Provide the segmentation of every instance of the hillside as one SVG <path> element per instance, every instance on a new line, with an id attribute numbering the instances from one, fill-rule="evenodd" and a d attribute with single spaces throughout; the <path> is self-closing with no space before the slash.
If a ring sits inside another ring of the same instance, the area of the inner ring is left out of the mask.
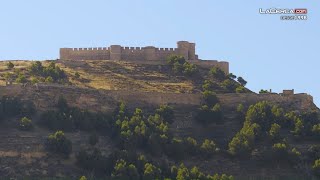
<path id="1" fill-rule="evenodd" d="M 245 88 L 231 76 L 221 76 L 221 72 L 200 66 L 191 74 L 184 69 L 175 72 L 174 66 L 169 64 L 152 64 L 121 61 L 94 60 L 77 61 L 58 60 L 53 66 L 53 61 L 43 61 L 41 68 L 31 61 L 11 61 L 15 67 L 9 68 L 7 62 L 0 62 L 0 96 L 5 97 L 1 101 L 1 113 L 2 117 L 0 139 L 1 177 L 65 178 L 78 179 L 81 175 L 94 179 L 108 177 L 131 179 L 153 179 L 157 178 L 186 179 L 261 179 L 292 179 L 296 177 L 301 179 L 301 175 L 308 179 L 317 177 L 317 169 L 312 167 L 315 160 L 319 158 L 318 150 L 320 126 L 319 109 L 313 104 L 312 97 L 306 94 L 283 95 L 268 93 L 256 94 Z M 57 149 L 52 150 L 47 143 L 47 137 L 58 130 L 63 130 L 66 138 L 73 143 L 68 159 L 60 155 Z M 22 130 L 20 119 L 25 116 L 32 120 L 32 129 Z M 88 139 L 94 135 L 100 138 L 96 144 L 90 145 Z M 213 175 L 218 172 L 219 176 L 205 177 L 202 173 Z M 6 81 L 14 82 L 6 87 Z M 52 79 L 48 78 L 48 74 L 52 74 Z M 142 162 L 142 154 L 146 160 Z"/>

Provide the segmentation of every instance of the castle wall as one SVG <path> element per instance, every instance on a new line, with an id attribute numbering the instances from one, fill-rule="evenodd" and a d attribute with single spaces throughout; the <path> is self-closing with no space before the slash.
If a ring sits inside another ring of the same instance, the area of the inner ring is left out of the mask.
<path id="1" fill-rule="evenodd" d="M 60 59 L 73 60 L 99 60 L 110 59 L 110 52 L 109 48 L 103 47 L 105 48 L 100 47 L 98 48 L 61 48 L 60 51 Z"/>
<path id="2" fill-rule="evenodd" d="M 216 66 L 220 68 L 227 74 L 229 73 L 229 66 L 228 62 L 219 62 L 215 60 L 199 60 L 197 55 L 195 53 L 195 43 L 190 43 L 187 41 L 178 41 L 177 44 L 177 48 L 157 48 L 152 46 L 142 47 L 123 47 L 119 45 L 111 45 L 110 47 L 96 48 L 60 48 L 60 59 L 67 60 L 114 60 L 137 61 L 165 61 L 168 56 L 173 55 L 180 55 L 190 62 L 191 62 L 203 67 L 209 67 Z"/>

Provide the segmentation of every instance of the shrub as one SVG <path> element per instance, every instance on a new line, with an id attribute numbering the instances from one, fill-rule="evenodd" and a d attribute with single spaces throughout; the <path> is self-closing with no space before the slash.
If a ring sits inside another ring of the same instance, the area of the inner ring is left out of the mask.
<path id="1" fill-rule="evenodd" d="M 6 64 L 8 69 L 13 69 L 14 68 L 14 64 L 11 62 L 9 62 Z"/>
<path id="2" fill-rule="evenodd" d="M 183 65 L 183 74 L 188 75 L 186 76 L 191 76 L 195 75 L 198 71 L 198 69 L 196 65 L 194 64 L 190 64 L 192 63 L 185 62 Z"/>
<path id="3" fill-rule="evenodd" d="M 22 131 L 23 130 L 27 131 L 32 129 L 33 127 L 32 121 L 26 117 L 24 117 L 20 120 L 19 127 Z"/>
<path id="4" fill-rule="evenodd" d="M 227 79 L 225 80 L 220 84 L 224 87 L 224 89 L 230 92 L 235 92 L 235 91 L 238 87 L 240 85 L 235 82 L 229 79 Z"/>
<path id="5" fill-rule="evenodd" d="M 315 161 L 312 167 L 314 173 L 318 176 L 320 176 L 320 159 L 319 159 L 315 160 Z"/>
<path id="6" fill-rule="evenodd" d="M 16 80 L 17 83 L 26 83 L 27 81 L 26 77 L 22 74 L 19 74 Z"/>
<path id="7" fill-rule="evenodd" d="M 210 69 L 209 73 L 215 78 L 219 80 L 224 80 L 226 78 L 226 74 L 221 69 L 217 67 L 214 67 Z"/>
<path id="8" fill-rule="evenodd" d="M 233 137 L 228 146 L 229 147 L 228 151 L 233 155 L 248 155 L 253 148 L 253 145 L 257 135 L 258 135 L 260 131 L 260 127 L 258 124 L 254 123 L 253 124 L 245 123 L 243 128 Z"/>
<path id="9" fill-rule="evenodd" d="M 48 67 L 44 67 L 40 61 L 35 61 L 37 62 L 32 63 L 29 69 L 31 75 L 41 76 L 42 77 L 46 77 L 45 82 L 51 83 L 52 82 L 56 82 L 65 78 L 66 78 L 66 75 L 64 71 L 59 68 L 61 67 L 56 66 L 54 62 L 51 62 Z"/>
<path id="10" fill-rule="evenodd" d="M 87 180 L 86 176 L 81 176 L 79 180 Z"/>
<path id="11" fill-rule="evenodd" d="M 48 76 L 45 80 L 46 83 L 53 83 L 53 78 L 50 76 Z"/>
<path id="12" fill-rule="evenodd" d="M 188 137 L 189 138 L 185 139 L 184 144 L 185 142 L 185 148 L 187 152 L 191 155 L 195 155 L 198 151 L 198 146 L 197 142 L 194 138 Z"/>
<path id="13" fill-rule="evenodd" d="M 272 140 L 276 140 L 280 138 L 280 130 L 281 126 L 276 123 L 273 123 L 271 126 L 269 133 L 269 137 L 270 136 Z"/>
<path id="14" fill-rule="evenodd" d="M 215 89 L 218 89 L 220 86 L 216 83 L 210 80 L 205 80 L 202 86 L 202 88 L 204 91 L 209 90 L 207 91 L 211 91 Z"/>
<path id="15" fill-rule="evenodd" d="M 270 91 L 261 89 L 259 92 L 259 94 L 261 94 L 270 93 L 268 92 Z"/>
<path id="16" fill-rule="evenodd" d="M 313 125 L 312 130 L 313 135 L 317 137 L 320 137 L 320 124 L 315 124 L 317 125 Z"/>
<path id="17" fill-rule="evenodd" d="M 232 79 L 236 79 L 238 77 L 232 73 L 229 73 L 228 76 L 228 78 Z"/>
<path id="18" fill-rule="evenodd" d="M 221 123 L 222 117 L 222 113 L 220 104 L 217 103 L 214 107 L 210 109 L 207 105 L 203 105 L 199 110 L 199 111 L 196 116 L 197 121 L 204 124 L 217 123 Z"/>
<path id="19" fill-rule="evenodd" d="M 167 105 L 161 105 L 160 108 L 157 109 L 156 112 L 158 114 L 167 122 L 169 123 L 173 123 L 174 116 L 174 112 L 172 107 Z"/>
<path id="20" fill-rule="evenodd" d="M 170 65 L 174 65 L 174 63 L 177 63 L 182 65 L 183 64 L 186 62 L 184 57 L 182 56 L 172 55 L 167 58 L 167 63 Z"/>
<path id="21" fill-rule="evenodd" d="M 31 83 L 34 84 L 38 83 L 39 82 L 38 78 L 37 78 L 33 76 L 32 78 L 31 76 Z"/>
<path id="22" fill-rule="evenodd" d="M 211 155 L 218 151 L 218 149 L 215 143 L 214 142 L 214 141 L 206 139 L 205 139 L 200 148 L 203 153 L 210 156 Z"/>
<path id="23" fill-rule="evenodd" d="M 78 79 L 80 78 L 80 75 L 77 71 L 75 74 L 75 78 Z"/>
<path id="24" fill-rule="evenodd" d="M 246 90 L 244 86 L 238 86 L 236 89 L 236 93 L 246 93 Z"/>
<path id="25" fill-rule="evenodd" d="M 218 97 L 217 99 L 216 93 L 215 93 L 212 91 L 206 90 L 202 93 L 203 97 L 204 103 L 209 106 L 213 106 L 214 105 L 218 102 Z"/>
<path id="26" fill-rule="evenodd" d="M 308 150 L 308 155 L 310 159 L 319 159 L 320 157 L 320 145 L 313 145 L 309 147 Z"/>
<path id="27" fill-rule="evenodd" d="M 287 145 L 283 143 L 277 143 L 272 146 L 273 151 L 275 154 L 277 158 L 286 158 L 288 153 Z"/>
<path id="28" fill-rule="evenodd" d="M 146 163 L 144 167 L 144 179 L 160 179 L 161 175 L 161 170 L 152 164 L 150 163 Z"/>
<path id="29" fill-rule="evenodd" d="M 64 157 L 69 157 L 70 152 L 71 154 L 72 148 L 72 144 L 70 140 L 66 138 L 64 132 L 62 131 L 57 131 L 53 134 L 49 135 L 49 136 L 47 139 L 45 146 L 48 151 L 59 154 L 66 156 Z"/>
<path id="30" fill-rule="evenodd" d="M 247 80 L 246 82 L 242 77 L 239 77 L 237 78 L 238 82 L 242 85 L 240 86 L 245 86 L 247 84 Z"/>

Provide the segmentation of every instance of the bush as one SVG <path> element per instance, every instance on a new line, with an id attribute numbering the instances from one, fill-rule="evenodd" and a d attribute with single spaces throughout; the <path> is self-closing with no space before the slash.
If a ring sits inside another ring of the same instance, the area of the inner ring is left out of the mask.
<path id="1" fill-rule="evenodd" d="M 238 82 L 242 85 L 240 86 L 245 86 L 247 84 L 247 80 L 246 82 L 242 77 L 239 77 L 237 78 Z"/>
<path id="2" fill-rule="evenodd" d="M 77 71 L 75 74 L 75 78 L 78 79 L 80 78 L 80 75 Z"/>
<path id="3" fill-rule="evenodd" d="M 275 154 L 277 158 L 286 158 L 288 154 L 288 152 L 287 145 L 283 143 L 277 143 L 272 146 L 273 151 Z"/>
<path id="4" fill-rule="evenodd" d="M 315 124 L 317 125 L 313 125 L 312 130 L 313 135 L 317 137 L 320 137 L 320 124 Z"/>
<path id="5" fill-rule="evenodd" d="M 217 123 L 221 123 L 222 117 L 222 113 L 220 104 L 217 103 L 214 107 L 210 109 L 207 105 L 203 105 L 199 110 L 195 118 L 196 118 L 197 121 L 204 124 Z"/>
<path id="6" fill-rule="evenodd" d="M 320 145 L 313 145 L 308 148 L 308 152 L 307 153 L 310 159 L 320 159 Z"/>
<path id="7" fill-rule="evenodd" d="M 235 82 L 229 79 L 227 79 L 225 80 L 220 84 L 224 87 L 224 89 L 230 92 L 235 92 L 236 90 L 239 86 L 240 85 Z"/>
<path id="8" fill-rule="evenodd" d="M 260 127 L 258 124 L 254 123 L 253 124 L 245 123 L 243 128 L 236 134 L 230 142 L 228 146 L 229 147 L 228 151 L 233 155 L 248 155 L 251 151 L 253 149 L 253 145 L 255 141 L 257 135 L 258 135 L 260 131 Z"/>
<path id="9" fill-rule="evenodd" d="M 167 58 L 167 63 L 170 65 L 174 65 L 174 63 L 177 63 L 182 65 L 183 64 L 186 62 L 185 58 L 182 56 L 172 55 Z"/>
<path id="10" fill-rule="evenodd" d="M 183 65 L 183 74 L 188 76 L 192 76 L 196 74 L 198 71 L 198 69 L 196 65 L 194 64 L 190 64 L 192 63 L 185 62 Z"/>
<path id="11" fill-rule="evenodd" d="M 212 106 L 216 104 L 217 102 L 218 104 L 218 99 L 216 95 L 217 94 L 212 91 L 207 90 L 202 93 L 204 102 L 205 104 L 211 107 Z"/>
<path id="12" fill-rule="evenodd" d="M 174 112 L 172 107 L 167 105 L 161 105 L 160 108 L 157 109 L 156 112 L 158 114 L 167 122 L 171 124 L 172 123 L 173 123 L 174 116 Z"/>
<path id="13" fill-rule="evenodd" d="M 312 167 L 313 171 L 315 174 L 315 175 L 320 176 L 320 159 L 319 159 L 315 160 L 315 161 Z"/>
<path id="14" fill-rule="evenodd" d="M 54 82 L 58 82 L 58 81 L 63 79 L 66 78 L 66 75 L 64 71 L 59 68 L 61 67 L 56 66 L 54 62 L 51 62 L 48 67 L 44 67 L 40 61 L 35 61 L 37 62 L 32 63 L 29 69 L 29 70 L 32 76 L 33 75 L 44 77 L 46 78 L 45 81 L 46 82 L 50 83 Z"/>
<path id="15" fill-rule="evenodd" d="M 53 83 L 54 80 L 53 79 L 51 76 L 48 76 L 45 80 L 46 83 Z"/>
<path id="16" fill-rule="evenodd" d="M 16 80 L 17 83 L 26 83 L 27 81 L 26 77 L 22 74 L 19 74 Z"/>
<path id="17" fill-rule="evenodd" d="M 259 92 L 259 94 L 261 94 L 270 93 L 268 92 L 270 91 L 261 89 Z"/>
<path id="18" fill-rule="evenodd" d="M 226 79 L 226 74 L 221 69 L 217 67 L 214 67 L 210 69 L 209 73 L 215 78 L 219 80 L 223 80 Z"/>
<path id="19" fill-rule="evenodd" d="M 66 157 L 70 157 L 69 156 L 72 151 L 72 144 L 70 140 L 66 138 L 64 132 L 62 131 L 57 131 L 53 134 L 49 135 L 49 136 L 47 139 L 45 146 L 48 151 L 62 155 Z"/>
<path id="20" fill-rule="evenodd" d="M 246 93 L 246 90 L 244 86 L 238 86 L 236 89 L 236 93 Z"/>
<path id="21" fill-rule="evenodd" d="M 8 69 L 13 69 L 14 68 L 14 64 L 11 62 L 9 62 L 6 64 Z"/>
<path id="22" fill-rule="evenodd" d="M 26 117 L 23 117 L 20 121 L 19 125 L 19 129 L 22 130 L 23 130 L 27 131 L 32 129 L 33 127 L 32 121 Z"/>
<path id="23" fill-rule="evenodd" d="M 276 140 L 280 138 L 280 132 L 281 126 L 276 123 L 275 123 L 273 124 L 272 124 L 269 132 L 269 136 L 270 136 L 272 140 Z"/>
<path id="24" fill-rule="evenodd" d="M 229 73 L 228 76 L 228 78 L 232 79 L 236 79 L 238 77 L 232 73 Z"/>
<path id="25" fill-rule="evenodd" d="M 206 139 L 205 139 L 200 148 L 202 152 L 206 155 L 210 156 L 214 154 L 214 153 L 218 151 L 218 149 L 215 143 L 214 142 L 214 141 Z"/>
<path id="26" fill-rule="evenodd" d="M 87 180 L 86 176 L 81 176 L 79 180 Z"/>

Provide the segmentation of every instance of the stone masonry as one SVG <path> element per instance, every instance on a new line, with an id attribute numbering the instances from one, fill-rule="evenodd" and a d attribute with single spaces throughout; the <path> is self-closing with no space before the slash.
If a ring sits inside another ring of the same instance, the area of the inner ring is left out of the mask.
<path id="1" fill-rule="evenodd" d="M 119 45 L 112 45 L 109 47 L 85 48 L 60 48 L 60 59 L 65 60 L 112 60 L 139 61 L 165 61 L 169 55 L 180 55 L 184 57 L 188 61 L 195 64 L 205 67 L 209 67 L 216 66 L 222 69 L 225 73 L 229 74 L 229 63 L 224 61 L 210 60 L 202 60 L 197 57 L 199 56 L 195 54 L 195 43 L 191 43 L 187 41 L 177 41 L 177 48 L 157 48 L 153 46 L 141 47 L 123 47 Z"/>

